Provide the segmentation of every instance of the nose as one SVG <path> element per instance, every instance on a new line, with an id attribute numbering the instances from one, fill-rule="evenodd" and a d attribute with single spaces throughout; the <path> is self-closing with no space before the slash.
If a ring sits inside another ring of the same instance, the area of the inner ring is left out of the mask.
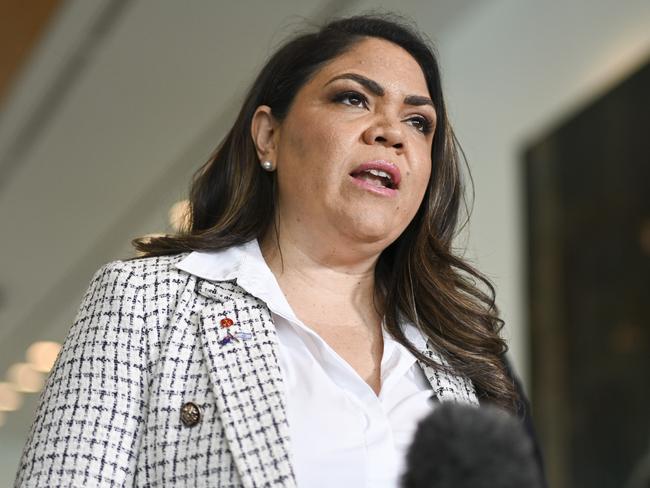
<path id="1" fill-rule="evenodd" d="M 393 147 L 401 149 L 403 146 L 403 139 L 402 128 L 386 118 L 373 124 L 364 131 L 363 138 L 365 143 L 370 145 L 378 143 L 389 147 Z"/>

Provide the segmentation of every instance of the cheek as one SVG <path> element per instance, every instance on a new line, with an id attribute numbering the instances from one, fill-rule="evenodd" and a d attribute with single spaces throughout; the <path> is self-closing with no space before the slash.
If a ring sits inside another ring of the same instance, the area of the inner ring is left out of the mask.
<path id="1" fill-rule="evenodd" d="M 420 195 L 422 195 L 426 189 L 431 175 L 432 166 L 430 153 L 423 152 L 417 156 L 418 163 L 412 167 L 412 175 L 414 181 L 413 189 Z"/>
<path id="2" fill-rule="evenodd" d="M 431 176 L 431 164 L 427 158 L 426 162 L 414 168 L 410 176 L 412 177 L 413 183 L 411 186 L 411 199 L 408 211 L 408 213 L 416 214 L 415 213 L 422 203 L 424 196 L 429 185 L 429 180 Z"/>
<path id="3" fill-rule="evenodd" d="M 321 119 L 317 121 L 311 120 L 296 121 L 296 124 L 302 124 L 300 128 L 294 127 L 287 136 L 280 153 L 280 163 L 305 182 L 311 180 L 310 186 L 322 186 L 323 181 L 339 177 L 340 169 L 346 165 L 350 155 L 351 136 L 350 131 L 342 131 L 333 123 Z"/>
<path id="4" fill-rule="evenodd" d="M 287 137 L 282 152 L 282 157 L 287 160 L 287 164 L 303 166 L 304 170 L 308 170 L 311 162 L 316 155 L 321 151 L 321 147 L 325 146 L 325 135 L 311 124 L 306 121 L 298 120 L 289 128 Z"/>
<path id="5" fill-rule="evenodd" d="M 294 163 L 303 159 L 308 152 L 310 145 L 308 141 L 309 135 L 304 131 L 296 130 L 290 127 L 287 132 L 288 136 L 281 147 L 281 155 L 284 159 L 288 159 L 290 164 Z"/>
<path id="6" fill-rule="evenodd" d="M 311 124 L 295 120 L 292 125 L 286 128 L 279 146 L 278 161 L 278 174 L 279 190 L 285 201 L 290 201 L 302 208 L 310 205 L 318 200 L 318 195 L 322 193 L 324 180 L 328 174 L 326 166 L 329 158 L 324 152 L 330 147 L 329 138 L 325 132 Z M 295 127 L 302 124 L 301 129 Z"/>
<path id="7" fill-rule="evenodd" d="M 421 175 L 420 178 L 420 196 L 422 197 L 424 194 L 428 186 L 431 175 L 431 167 L 430 162 L 423 170 Z"/>
<path id="8" fill-rule="evenodd" d="M 347 140 L 350 136 L 349 132 L 346 132 L 336 125 L 334 121 L 321 120 L 316 122 L 305 122 L 305 128 L 302 129 L 303 133 L 302 143 L 305 150 L 315 162 L 326 163 L 330 168 L 341 162 L 341 158 L 349 151 L 349 144 Z"/>

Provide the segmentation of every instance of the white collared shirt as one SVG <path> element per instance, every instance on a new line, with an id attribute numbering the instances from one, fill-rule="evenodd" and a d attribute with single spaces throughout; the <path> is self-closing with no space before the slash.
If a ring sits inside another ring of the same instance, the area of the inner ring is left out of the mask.
<path id="1" fill-rule="evenodd" d="M 294 469 L 298 486 L 304 488 L 397 488 L 404 465 L 404 459 L 418 422 L 433 409 L 431 387 L 413 355 L 383 329 L 384 348 L 381 363 L 381 388 L 378 396 L 348 363 L 343 359 L 316 333 L 303 324 L 295 315 L 262 255 L 257 240 L 217 252 L 193 252 L 176 266 L 183 270 L 209 280 L 237 280 L 237 284 L 249 293 L 265 302 L 270 309 L 279 338 L 281 367 L 284 381 Z M 402 327 L 408 340 L 420 350 L 427 348 L 423 337 L 413 324 L 403 323 Z"/>

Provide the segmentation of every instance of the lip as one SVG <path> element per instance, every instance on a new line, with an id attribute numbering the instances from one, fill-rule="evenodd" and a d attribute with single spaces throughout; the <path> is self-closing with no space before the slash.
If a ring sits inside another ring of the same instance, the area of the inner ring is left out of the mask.
<path id="1" fill-rule="evenodd" d="M 392 189 L 388 188 L 379 188 L 385 190 L 389 190 L 392 192 L 397 192 L 401 179 L 401 174 L 399 168 L 392 162 L 384 160 L 375 160 L 363 163 L 356 167 L 350 174 L 351 177 L 353 174 L 372 169 L 383 171 L 387 173 L 391 176 L 392 182 L 395 188 Z M 362 180 L 358 180 L 353 177 L 359 183 L 363 182 Z"/>
<path id="2" fill-rule="evenodd" d="M 398 190 L 385 187 L 379 187 L 372 184 L 364 180 L 359 179 L 354 177 L 351 175 L 348 177 L 351 179 L 352 183 L 361 188 L 382 196 L 392 197 L 397 196 Z"/>

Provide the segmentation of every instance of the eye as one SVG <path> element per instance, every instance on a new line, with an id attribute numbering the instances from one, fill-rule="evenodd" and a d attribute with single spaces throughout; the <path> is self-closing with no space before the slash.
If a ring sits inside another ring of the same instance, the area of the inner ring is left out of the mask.
<path id="1" fill-rule="evenodd" d="M 334 96 L 333 101 L 346 104 L 351 106 L 367 108 L 367 100 L 365 96 L 357 92 L 353 91 L 348 91 L 339 93 Z"/>
<path id="2" fill-rule="evenodd" d="M 418 130 L 424 134 L 428 134 L 432 131 L 433 127 L 432 121 L 425 117 L 415 117 L 408 120 L 411 122 L 415 122 L 414 126 Z"/>

